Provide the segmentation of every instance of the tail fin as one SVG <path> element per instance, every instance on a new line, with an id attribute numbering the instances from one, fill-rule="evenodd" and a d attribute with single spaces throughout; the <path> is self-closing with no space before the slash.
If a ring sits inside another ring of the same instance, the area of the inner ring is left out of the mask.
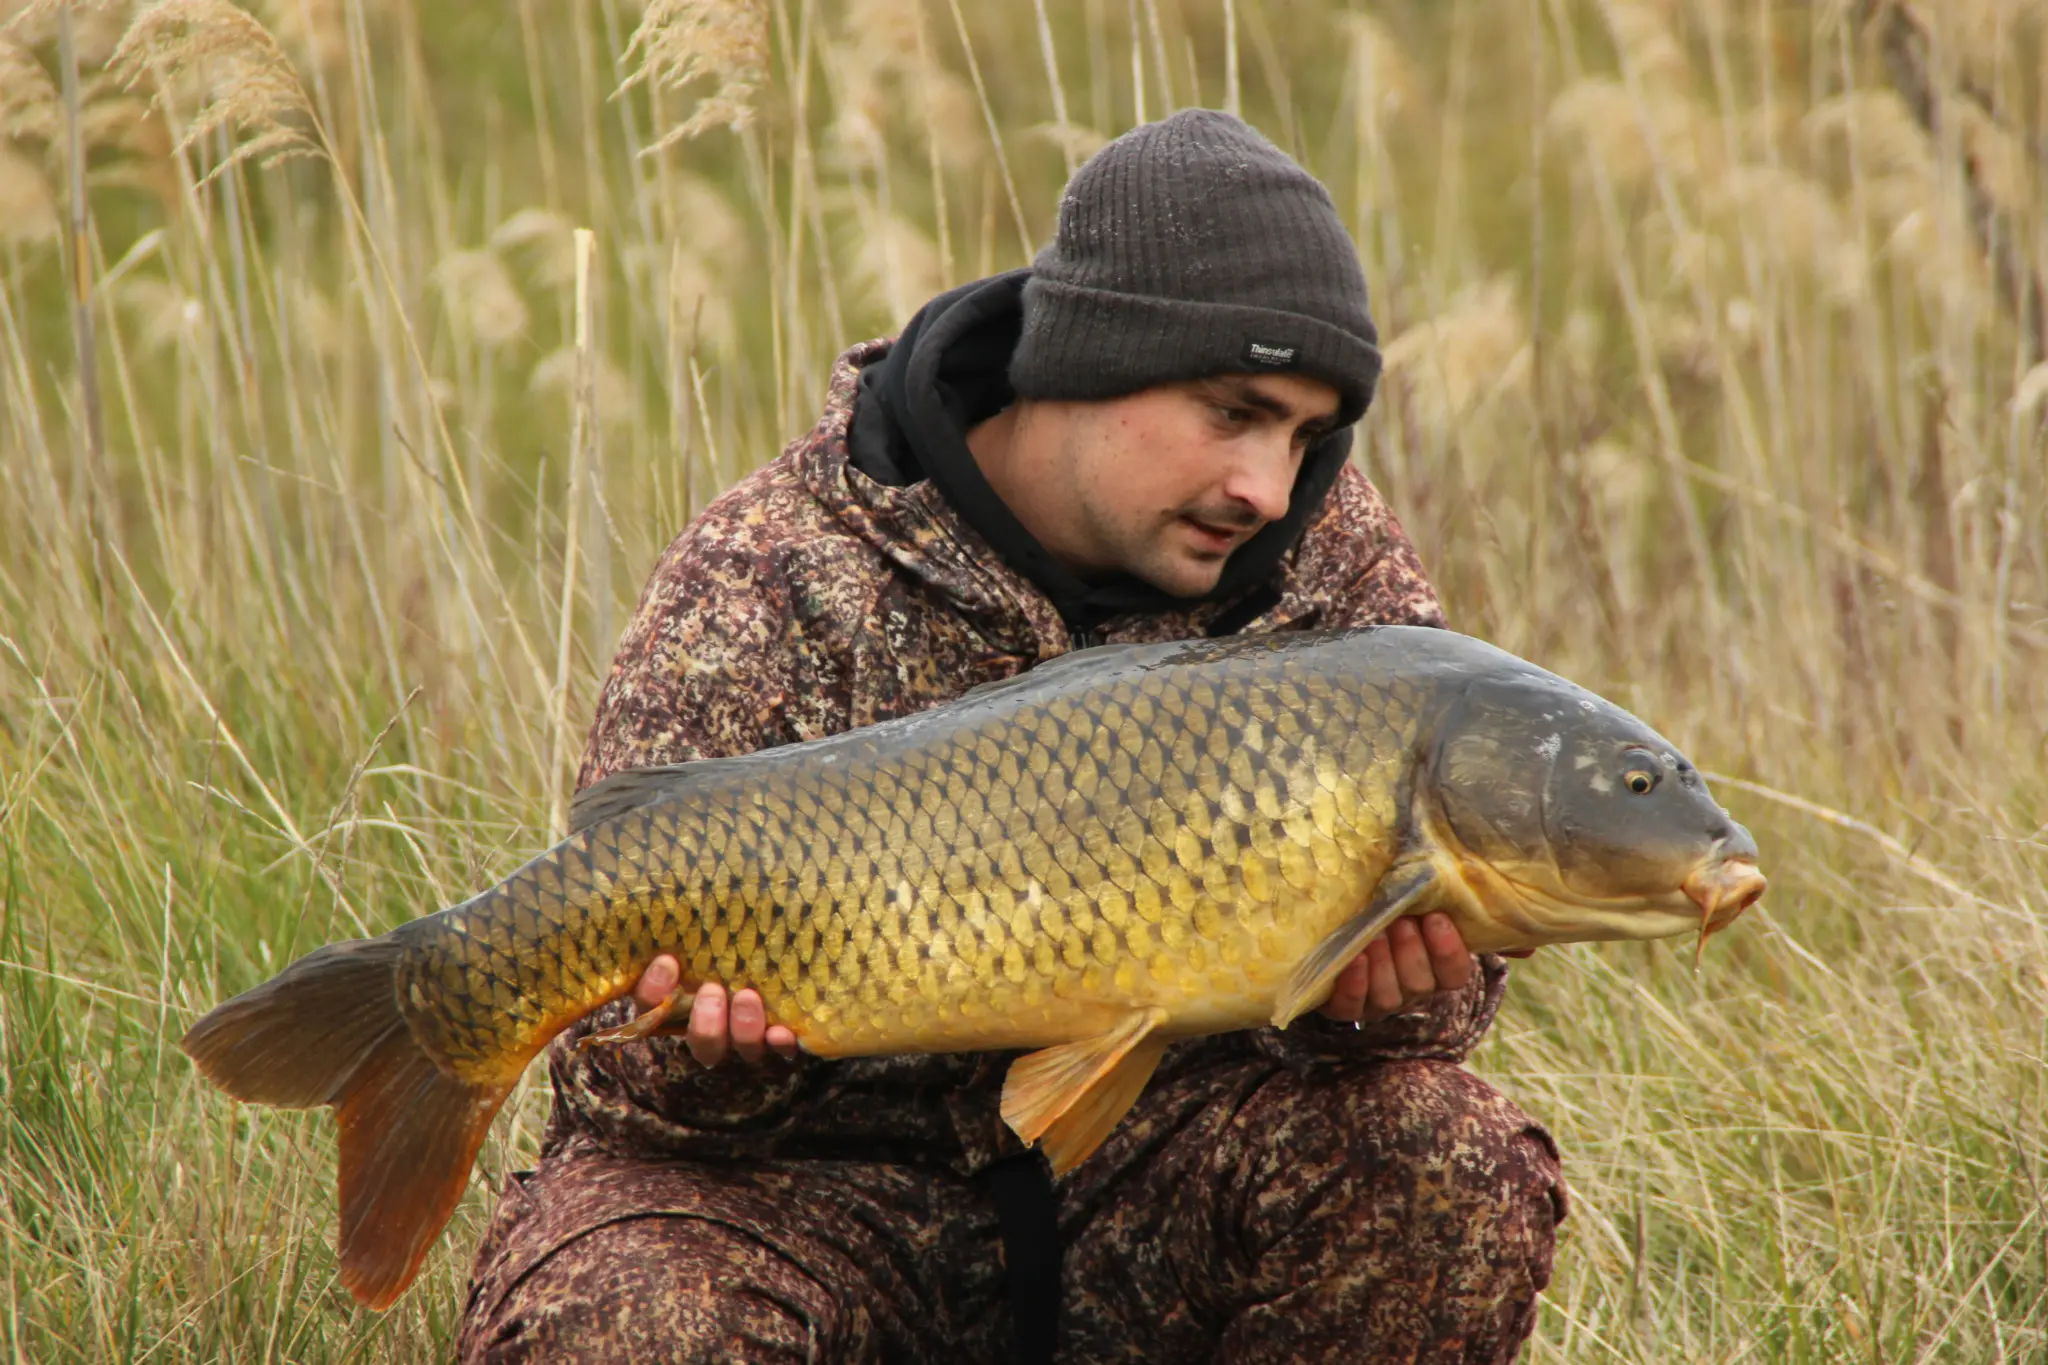
<path id="1" fill-rule="evenodd" d="M 391 935 L 328 945 L 293 963 L 273 979 L 218 1006 L 197 1022 L 180 1042 L 208 1079 L 239 1100 L 279 1107 L 335 1106 L 339 1125 L 340 1270 L 343 1283 L 358 1302 L 385 1309 L 405 1291 L 460 1198 L 476 1154 L 510 1085 L 474 1085 L 449 1074 L 416 1040 L 400 1008 L 395 973 L 406 946 Z"/>

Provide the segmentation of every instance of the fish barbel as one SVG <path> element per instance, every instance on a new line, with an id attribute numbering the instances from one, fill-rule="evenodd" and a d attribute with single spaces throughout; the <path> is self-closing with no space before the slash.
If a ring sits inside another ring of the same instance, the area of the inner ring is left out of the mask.
<path id="1" fill-rule="evenodd" d="M 1030 1048 L 1005 1078 L 1003 1118 L 1065 1171 L 1089 1155 L 1136 1100 L 1169 1040 L 1289 1021 L 1323 1001 L 1342 967 L 1399 916 L 1446 911 L 1474 951 L 1715 931 L 1762 895 L 1755 845 L 1671 744 L 1614 704 L 1494 647 L 1441 629 L 1379 628 L 1084 650 L 903 719 L 755 754 L 618 773 L 577 797 L 569 836 L 479 896 L 376 937 L 322 947 L 199 1019 L 181 1043 L 207 1077 L 237 1099 L 282 1107 L 335 1106 L 339 1123 L 340 1275 L 360 1302 L 384 1308 L 408 1286 L 460 1196 L 491 1119 L 530 1061 L 558 1031 L 629 990 L 658 953 L 679 958 L 684 982 L 669 1003 L 589 1040 L 601 1046 L 673 1026 L 699 983 L 758 990 L 767 1015 L 818 1057 Z"/>

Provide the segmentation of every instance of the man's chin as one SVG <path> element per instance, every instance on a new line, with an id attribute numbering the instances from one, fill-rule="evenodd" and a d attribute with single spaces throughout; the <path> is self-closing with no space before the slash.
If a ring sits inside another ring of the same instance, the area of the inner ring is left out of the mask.
<path id="1" fill-rule="evenodd" d="M 1221 578 L 1228 556 L 1178 556 L 1167 562 L 1146 566 L 1135 573 L 1136 577 L 1172 596 L 1191 599 L 1202 598 L 1215 589 Z"/>

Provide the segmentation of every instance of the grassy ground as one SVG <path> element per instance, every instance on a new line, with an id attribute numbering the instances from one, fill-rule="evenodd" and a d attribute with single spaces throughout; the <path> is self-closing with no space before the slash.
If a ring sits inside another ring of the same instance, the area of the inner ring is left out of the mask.
<path id="1" fill-rule="evenodd" d="M 1327 180 L 1359 236 L 1391 365 L 1362 453 L 1440 577 L 1456 622 L 1630 704 L 1687 747 L 1762 841 L 1772 894 L 1695 972 L 1669 945 L 1548 951 L 1523 969 L 1477 1065 L 1553 1127 L 1577 1195 L 1533 1361 L 2038 1361 L 2048 1357 L 2048 940 L 2048 459 L 2043 452 L 2041 7 L 1988 0 L 1914 7 L 1689 0 L 1450 0 L 1347 7 L 1327 0 L 1060 0 L 1039 5 L 568 0 L 275 0 L 255 26 L 215 0 L 174 0 L 131 29 L 127 9 L 30 6 L 0 51 L 0 1356 L 13 1361 L 440 1359 L 492 1185 L 531 1154 L 546 1095 L 530 1080 L 422 1283 L 389 1315 L 357 1312 L 334 1283 L 329 1121 L 234 1108 L 200 1085 L 170 1042 L 195 1013 L 317 943 L 436 909 L 511 868 L 546 838 L 603 664 L 654 552 L 704 501 L 809 423 L 837 348 L 892 328 L 936 287 L 1027 260 L 1071 162 L 1135 120 L 1187 103 L 1236 104 Z M 86 227 L 92 375 L 81 374 L 66 241 L 74 206 Z M 581 290 L 576 227 L 595 232 Z"/>

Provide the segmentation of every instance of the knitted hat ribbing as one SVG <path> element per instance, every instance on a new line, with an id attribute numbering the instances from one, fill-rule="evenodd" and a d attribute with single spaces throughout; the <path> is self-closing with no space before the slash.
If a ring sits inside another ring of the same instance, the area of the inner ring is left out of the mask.
<path id="1" fill-rule="evenodd" d="M 1130 131 L 1102 148 L 1075 172 L 1061 201 L 1055 237 L 1038 255 L 1023 295 L 1024 329 L 1009 366 L 1010 382 L 1020 397 L 1105 400 L 1159 384 L 1229 372 L 1295 371 L 1330 382 L 1341 393 L 1339 423 L 1355 422 L 1370 402 L 1382 362 L 1356 249 L 1323 185 L 1244 121 L 1217 110 L 1188 110 Z"/>

